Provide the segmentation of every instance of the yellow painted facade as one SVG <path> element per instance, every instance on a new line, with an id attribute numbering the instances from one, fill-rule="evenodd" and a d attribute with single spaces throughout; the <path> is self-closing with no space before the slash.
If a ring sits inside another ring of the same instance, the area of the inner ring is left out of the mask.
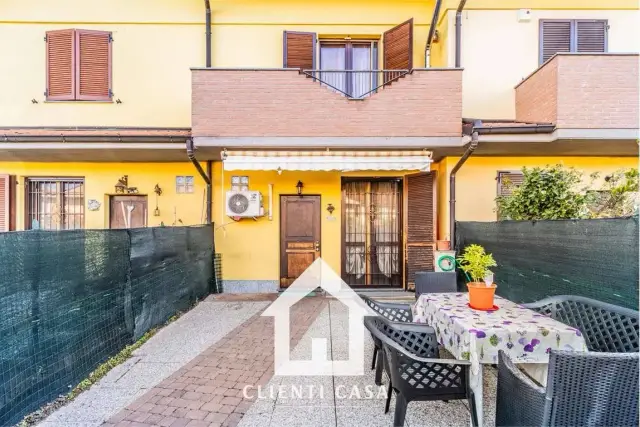
<path id="1" fill-rule="evenodd" d="M 204 0 L 57 0 L 0 0 L 0 58 L 11 58 L 0 65 L 0 127 L 104 126 L 111 127 L 191 127 L 191 68 L 205 65 Z M 515 119 L 515 85 L 538 67 L 538 19 L 607 19 L 609 23 L 608 46 L 609 52 L 636 52 L 640 50 L 640 14 L 636 0 L 468 0 L 462 17 L 463 117 Z M 380 39 L 383 32 L 408 19 L 414 18 L 413 63 L 416 68 L 425 66 L 424 49 L 435 0 L 326 0 L 315 2 L 297 0 L 212 0 L 212 66 L 218 67 L 282 68 L 283 47 L 282 34 L 284 30 L 316 32 L 319 37 Z M 304 181 L 304 193 L 322 195 L 322 256 L 338 273 L 341 268 L 341 177 L 354 175 L 334 172 L 248 172 L 251 190 L 261 191 L 268 209 L 268 184 L 273 184 L 273 217 L 234 222 L 224 214 L 224 193 L 230 186 L 230 173 L 224 173 L 218 161 L 213 166 L 213 216 L 217 249 L 223 254 L 223 275 L 226 280 L 277 280 L 279 276 L 279 195 L 295 193 L 296 181 Z M 206 186 L 184 154 L 185 163 L 46 163 L 0 162 L 0 173 L 18 176 L 17 209 L 18 229 L 24 229 L 24 178 L 31 176 L 85 177 L 85 198 L 101 201 L 100 211 L 85 211 L 85 228 L 108 228 L 108 199 L 118 178 L 128 174 L 130 183 L 148 196 L 148 225 L 197 224 L 204 221 Z M 46 31 L 70 28 L 103 30 L 113 32 L 113 89 L 115 102 L 45 102 L 45 36 Z M 472 157 L 459 172 L 457 182 L 457 219 L 487 221 L 495 220 L 496 172 L 560 163 L 589 172 L 607 173 L 625 167 L 638 167 L 636 158 L 594 157 Z M 455 12 L 458 0 L 444 0 L 437 28 L 440 40 L 431 47 L 432 67 L 453 67 L 455 58 Z M 459 158 L 447 156 L 431 166 L 438 171 L 437 194 L 438 238 L 449 237 L 449 174 Z M 194 175 L 194 194 L 176 194 L 175 179 L 178 175 Z M 532 9 L 531 20 L 523 23 L 517 20 L 517 9 Z M 157 183 L 164 191 L 158 199 L 159 217 L 151 214 L 157 203 L 153 189 Z M 360 176 L 400 176 L 404 173 L 361 172 Z M 336 209 L 332 217 L 325 209 L 330 202 Z"/>
<path id="2" fill-rule="evenodd" d="M 480 117 L 486 119 L 515 119 L 515 86 L 539 67 L 539 20 L 544 19 L 594 19 L 608 21 L 607 47 L 609 52 L 626 53 L 640 51 L 640 12 L 636 3 L 635 10 L 619 9 L 532 9 L 530 21 L 518 22 L 518 11 L 520 7 L 492 10 L 465 8 L 462 20 L 463 41 L 461 52 L 461 65 L 465 70 L 463 74 L 463 117 Z M 448 13 L 445 19 L 451 29 L 454 23 L 455 11 Z M 453 37 L 449 37 L 446 42 L 452 50 L 455 42 Z M 447 66 L 454 66 L 453 56 L 448 56 Z"/>
<path id="3" fill-rule="evenodd" d="M 602 176 L 621 169 L 638 167 L 638 159 L 630 157 L 476 157 L 471 156 L 456 175 L 456 219 L 460 221 L 494 221 L 498 218 L 495 209 L 495 199 L 497 195 L 497 173 L 507 171 L 518 171 L 525 167 L 541 167 L 561 164 L 567 167 L 572 167 L 584 173 L 584 177 L 588 178 L 591 173 L 599 172 Z M 449 225 L 449 181 L 440 179 L 439 197 L 439 235 L 444 236 L 448 235 Z M 459 157 L 446 157 L 440 163 L 440 170 L 448 176 Z M 596 180 L 595 186 L 601 184 Z"/>
<path id="4" fill-rule="evenodd" d="M 84 178 L 85 185 L 85 217 L 84 224 L 86 229 L 100 229 L 109 227 L 109 196 L 115 194 L 115 185 L 123 175 L 128 175 L 129 185 L 138 189 L 138 195 L 148 195 L 148 226 L 194 225 L 203 223 L 205 216 L 205 184 L 196 173 L 194 167 L 190 162 L 180 163 L 39 163 L 1 162 L 0 173 L 15 175 L 17 180 L 16 203 L 17 229 L 24 230 L 25 210 L 25 198 L 24 183 L 26 177 L 51 177 Z M 177 194 L 176 189 L 176 176 L 194 176 L 194 191 L 190 194 Z M 87 210 L 86 202 L 91 199 L 99 201 L 101 205 L 98 211 Z M 153 190 L 157 183 L 162 190 L 162 194 L 157 197 Z M 156 205 L 160 212 L 160 216 L 153 216 Z"/>
<path id="5" fill-rule="evenodd" d="M 400 177 L 417 171 L 387 172 L 355 172 L 351 173 L 329 172 L 308 172 L 284 171 L 280 176 L 276 171 L 226 172 L 222 170 L 222 163 L 214 163 L 214 191 L 213 196 L 216 249 L 223 254 L 223 271 L 225 279 L 242 280 L 278 280 L 280 276 L 280 195 L 296 195 L 296 183 L 301 180 L 304 184 L 303 195 L 321 195 L 321 257 L 337 272 L 341 272 L 341 251 L 342 232 L 341 177 Z M 264 199 L 265 216 L 256 220 L 244 219 L 237 222 L 225 215 L 225 192 L 231 189 L 230 179 L 232 175 L 248 176 L 251 190 L 260 191 Z M 268 198 L 269 184 L 273 185 L 273 203 L 272 220 L 268 214 L 269 200 Z M 332 204 L 336 209 L 331 216 L 326 209 L 328 204 Z"/>

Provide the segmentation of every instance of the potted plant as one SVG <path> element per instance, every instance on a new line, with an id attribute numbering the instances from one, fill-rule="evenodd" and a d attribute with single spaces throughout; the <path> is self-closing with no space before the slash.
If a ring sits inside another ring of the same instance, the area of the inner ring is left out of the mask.
<path id="1" fill-rule="evenodd" d="M 489 268 L 497 265 L 491 254 L 487 254 L 481 245 L 471 244 L 465 248 L 463 254 L 457 258 L 461 269 L 463 270 L 470 281 L 467 285 L 469 293 L 469 304 L 472 308 L 482 310 L 491 310 L 494 306 L 494 296 L 497 285 L 493 283 L 493 274 Z"/>

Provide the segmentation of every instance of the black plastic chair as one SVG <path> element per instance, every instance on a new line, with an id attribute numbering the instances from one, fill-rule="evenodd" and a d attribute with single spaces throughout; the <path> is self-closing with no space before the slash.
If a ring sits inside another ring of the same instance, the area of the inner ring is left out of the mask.
<path id="1" fill-rule="evenodd" d="M 415 277 L 415 295 L 417 299 L 422 293 L 432 293 L 457 292 L 457 274 L 454 272 L 416 272 Z"/>
<path id="2" fill-rule="evenodd" d="M 411 307 L 409 304 L 397 303 L 391 303 L 379 302 L 363 295 L 361 297 L 366 304 L 377 314 L 395 322 L 400 322 L 409 323 L 413 321 Z M 374 351 L 372 360 L 371 369 L 376 369 L 375 382 L 378 387 L 381 383 L 383 366 L 382 365 L 382 343 L 371 333 L 374 344 Z"/>
<path id="3" fill-rule="evenodd" d="M 496 426 L 637 426 L 639 411 L 638 406 L 639 384 L 639 353 L 612 353 L 559 351 L 551 350 L 546 388 L 538 385 L 516 367 L 503 351 L 499 352 L 496 416 Z"/>
<path id="4" fill-rule="evenodd" d="M 477 427 L 478 422 L 474 396 L 469 384 L 469 376 L 470 362 L 438 358 L 438 348 L 434 329 L 427 326 L 431 331 L 427 340 L 423 339 L 426 332 L 424 325 L 391 322 L 381 317 L 368 317 L 364 320 L 366 326 L 382 344 L 384 355 L 383 364 L 390 381 L 385 409 L 386 414 L 389 410 L 391 392 L 396 391 L 396 403 L 393 426 L 399 427 L 404 425 L 408 403 L 413 401 L 454 400 L 467 399 L 470 406 L 472 424 Z"/>
<path id="5" fill-rule="evenodd" d="M 580 330 L 584 336 L 589 351 L 606 352 L 638 352 L 639 348 L 638 328 L 639 330 L 639 315 L 637 311 L 580 296 L 562 295 L 548 298 L 535 302 L 521 305 L 527 308 L 531 309 Z"/>

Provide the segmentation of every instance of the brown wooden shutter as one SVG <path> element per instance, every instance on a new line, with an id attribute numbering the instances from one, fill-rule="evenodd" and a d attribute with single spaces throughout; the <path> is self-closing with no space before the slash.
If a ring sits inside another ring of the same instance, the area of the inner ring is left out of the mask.
<path id="1" fill-rule="evenodd" d="M 68 30 L 62 30 L 50 31 L 46 33 L 46 100 L 73 100 L 75 97 L 75 84 L 74 71 L 75 67 L 74 44 L 74 40 L 75 30 L 70 29 Z"/>
<path id="2" fill-rule="evenodd" d="M 518 187 L 523 184 L 524 176 L 521 172 L 498 172 L 498 178 L 497 176 L 498 183 L 497 196 L 510 196 L 512 193 L 514 188 Z"/>
<path id="3" fill-rule="evenodd" d="M 76 69 L 76 78 L 77 82 L 76 91 L 76 100 L 111 101 L 111 32 L 87 30 L 76 30 L 76 50 L 77 54 Z"/>
<path id="4" fill-rule="evenodd" d="M 316 45 L 316 33 L 304 32 L 284 31 L 283 38 L 283 68 L 315 69 Z"/>
<path id="5" fill-rule="evenodd" d="M 16 220 L 15 211 L 15 176 L 5 175 L 0 175 L 0 232 L 12 231 L 15 230 L 15 218 Z"/>
<path id="6" fill-rule="evenodd" d="M 577 52 L 606 52 L 607 48 L 606 44 L 607 26 L 607 21 L 599 20 L 576 20 L 577 46 Z"/>
<path id="7" fill-rule="evenodd" d="M 415 285 L 415 273 L 421 271 L 434 271 L 434 252 L 436 236 L 435 187 L 436 181 L 434 172 L 409 175 L 405 176 L 406 226 L 406 236 L 407 246 L 406 255 L 407 265 L 406 278 L 409 286 Z"/>
<path id="8" fill-rule="evenodd" d="M 387 31 L 383 35 L 383 47 L 384 51 L 383 62 L 383 68 L 387 70 L 412 69 L 413 49 L 413 18 Z"/>
<path id="9" fill-rule="evenodd" d="M 571 52 L 572 26 L 572 22 L 569 20 L 544 20 L 540 22 L 540 64 L 544 63 L 555 54 L 561 52 Z"/>

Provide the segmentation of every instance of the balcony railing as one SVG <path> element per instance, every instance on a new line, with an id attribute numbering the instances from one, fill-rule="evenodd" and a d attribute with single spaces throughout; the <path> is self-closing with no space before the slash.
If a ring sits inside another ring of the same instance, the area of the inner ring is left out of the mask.
<path id="1" fill-rule="evenodd" d="M 321 85 L 352 99 L 362 99 L 367 97 L 384 87 L 398 80 L 410 72 L 410 70 L 303 70 L 302 73 L 313 79 Z"/>

